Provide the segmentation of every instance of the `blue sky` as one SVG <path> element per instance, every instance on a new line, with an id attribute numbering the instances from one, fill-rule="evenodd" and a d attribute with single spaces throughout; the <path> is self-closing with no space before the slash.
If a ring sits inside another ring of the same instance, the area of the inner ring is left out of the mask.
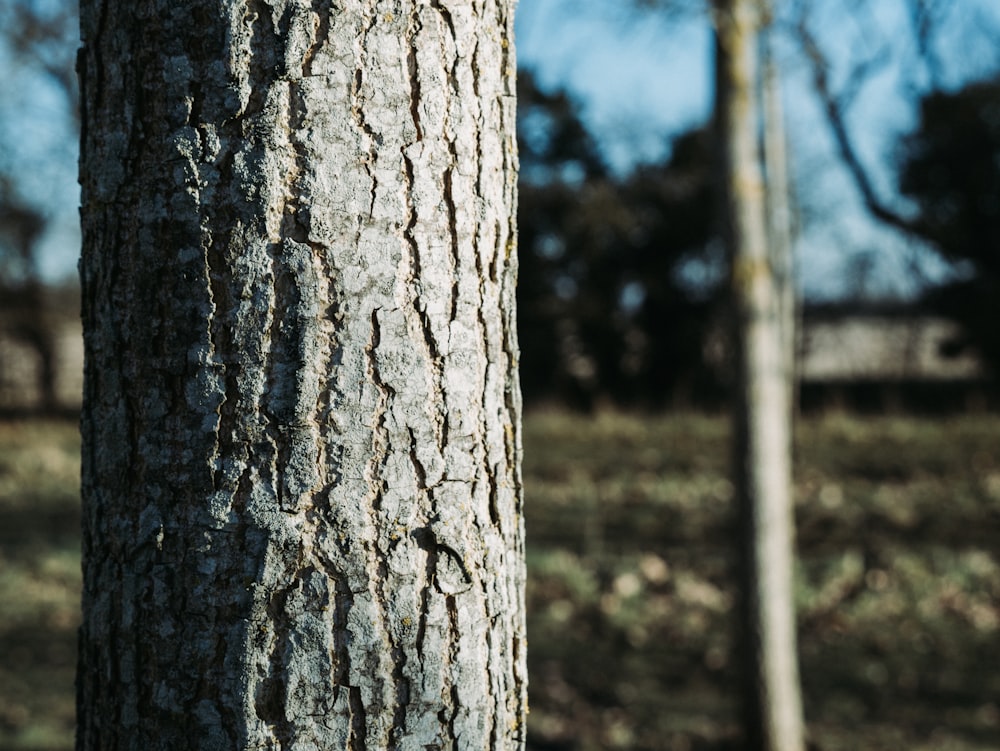
<path id="1" fill-rule="evenodd" d="M 624 4 L 560 0 L 520 0 L 516 17 L 517 47 L 520 66 L 534 69 L 542 86 L 568 89 L 578 98 L 588 123 L 598 136 L 610 162 L 621 169 L 637 161 L 653 160 L 664 157 L 672 136 L 703 123 L 710 113 L 712 40 L 708 26 L 696 19 L 677 24 L 664 24 L 652 16 L 623 12 Z"/>
<path id="2" fill-rule="evenodd" d="M 584 116 L 611 164 L 622 171 L 634 163 L 664 158 L 674 136 L 705 121 L 711 109 L 711 35 L 705 19 L 670 20 L 632 12 L 628 0 L 520 0 L 517 11 L 517 47 L 520 66 L 532 69 L 544 87 L 565 89 L 580 102 Z M 932 254 L 922 253 L 868 219 L 853 188 L 833 155 L 832 144 L 811 90 L 805 67 L 788 43 L 783 53 L 786 112 L 796 181 L 806 223 L 798 246 L 800 287 L 811 297 L 833 297 L 859 291 L 859 269 L 868 269 L 865 283 L 873 294 L 906 294 L 913 291 L 911 267 L 916 262 L 932 278 L 943 273 Z M 912 38 L 902 11 L 907 0 L 871 0 L 853 4 L 843 0 L 807 0 L 815 29 L 832 64 L 835 84 L 842 84 L 851 61 L 887 48 L 891 58 L 861 91 L 849 118 L 863 156 L 884 196 L 892 198 L 893 172 L 888 168 L 898 137 L 915 125 L 916 92 L 928 88 L 927 73 L 915 62 Z M 0 161 L 14 161 L 19 167 L 27 197 L 48 204 L 54 221 L 43 252 L 43 269 L 50 278 L 74 274 L 78 243 L 75 137 L 58 94 L 37 77 L 18 73 L 0 52 L 0 111 Z M 954 86 L 1000 68 L 1000 4 L 994 0 L 961 0 L 942 25 L 935 53 L 943 62 L 944 84 Z"/>

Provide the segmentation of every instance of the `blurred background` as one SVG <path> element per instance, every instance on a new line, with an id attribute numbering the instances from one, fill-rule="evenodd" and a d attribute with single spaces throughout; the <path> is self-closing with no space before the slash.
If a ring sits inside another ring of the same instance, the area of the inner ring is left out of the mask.
<path id="1" fill-rule="evenodd" d="M 1000 741 L 1000 423 L 996 375 L 1000 358 L 1000 7 L 992 0 L 792 0 L 777 3 L 769 43 L 777 63 L 790 169 L 798 316 L 794 493 L 798 534 L 796 585 L 802 679 L 810 744 L 819 749 L 998 749 Z M 726 411 L 731 369 L 726 324 L 726 258 L 717 227 L 714 45 L 709 14 L 701 0 L 520 0 L 518 11 L 520 190 L 519 334 L 524 398 L 531 692 L 530 749 L 740 749 L 735 655 L 734 518 Z M 82 352 L 75 266 L 78 249 L 76 5 L 62 0 L 0 0 L 0 640 L 0 749 L 72 748 L 74 650 L 79 598 L 78 437 Z"/>

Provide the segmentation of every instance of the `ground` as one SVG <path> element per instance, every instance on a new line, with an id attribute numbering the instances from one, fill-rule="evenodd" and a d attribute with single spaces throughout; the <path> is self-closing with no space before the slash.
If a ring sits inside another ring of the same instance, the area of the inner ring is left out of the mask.
<path id="1" fill-rule="evenodd" d="M 727 430 L 724 418 L 700 415 L 631 416 L 611 413 L 592 418 L 540 411 L 525 420 L 525 473 L 529 584 L 530 749 L 686 751 L 740 749 L 734 648 L 733 523 L 732 489 L 727 477 Z M 796 427 L 796 489 L 799 559 L 797 574 L 802 674 L 810 743 L 823 751 L 984 751 L 1000 747 L 1000 446 L 1000 415 L 938 419 L 829 415 L 802 420 Z M 75 629 L 79 619 L 78 440 L 74 422 L 21 422 L 0 423 L 0 749 L 72 749 Z"/>

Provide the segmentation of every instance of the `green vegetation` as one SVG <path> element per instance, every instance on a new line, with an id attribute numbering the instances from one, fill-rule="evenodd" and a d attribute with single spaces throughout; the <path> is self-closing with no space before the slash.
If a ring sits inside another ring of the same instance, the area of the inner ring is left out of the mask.
<path id="1" fill-rule="evenodd" d="M 525 432 L 531 684 L 530 746 L 536 749 L 629 749 L 686 750 L 739 748 L 732 575 L 733 514 L 725 420 L 694 415 L 640 418 L 611 414 L 591 419 L 558 413 L 537 413 L 527 419 Z M 801 654 L 810 741 L 821 750 L 987 751 L 1000 744 L 1000 416 L 947 419 L 829 417 L 806 420 L 797 427 L 796 495 L 799 512 Z M 79 591 L 76 427 L 68 423 L 0 423 L 0 750 L 72 748 L 74 647 Z"/>

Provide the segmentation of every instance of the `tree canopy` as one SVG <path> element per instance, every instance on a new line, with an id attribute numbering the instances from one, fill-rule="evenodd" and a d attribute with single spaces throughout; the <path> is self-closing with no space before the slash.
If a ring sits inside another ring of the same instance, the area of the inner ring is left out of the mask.
<path id="1" fill-rule="evenodd" d="M 969 339 L 965 343 L 974 345 L 995 371 L 1000 363 L 1000 337 L 995 324 L 1000 318 L 1000 133 L 1000 77 L 970 84 L 956 91 L 934 91 L 921 101 L 919 126 L 901 144 L 900 192 L 914 202 L 919 212 L 913 227 L 930 242 L 945 258 L 957 265 L 958 279 L 931 291 L 928 298 L 938 309 L 960 321 Z"/>

